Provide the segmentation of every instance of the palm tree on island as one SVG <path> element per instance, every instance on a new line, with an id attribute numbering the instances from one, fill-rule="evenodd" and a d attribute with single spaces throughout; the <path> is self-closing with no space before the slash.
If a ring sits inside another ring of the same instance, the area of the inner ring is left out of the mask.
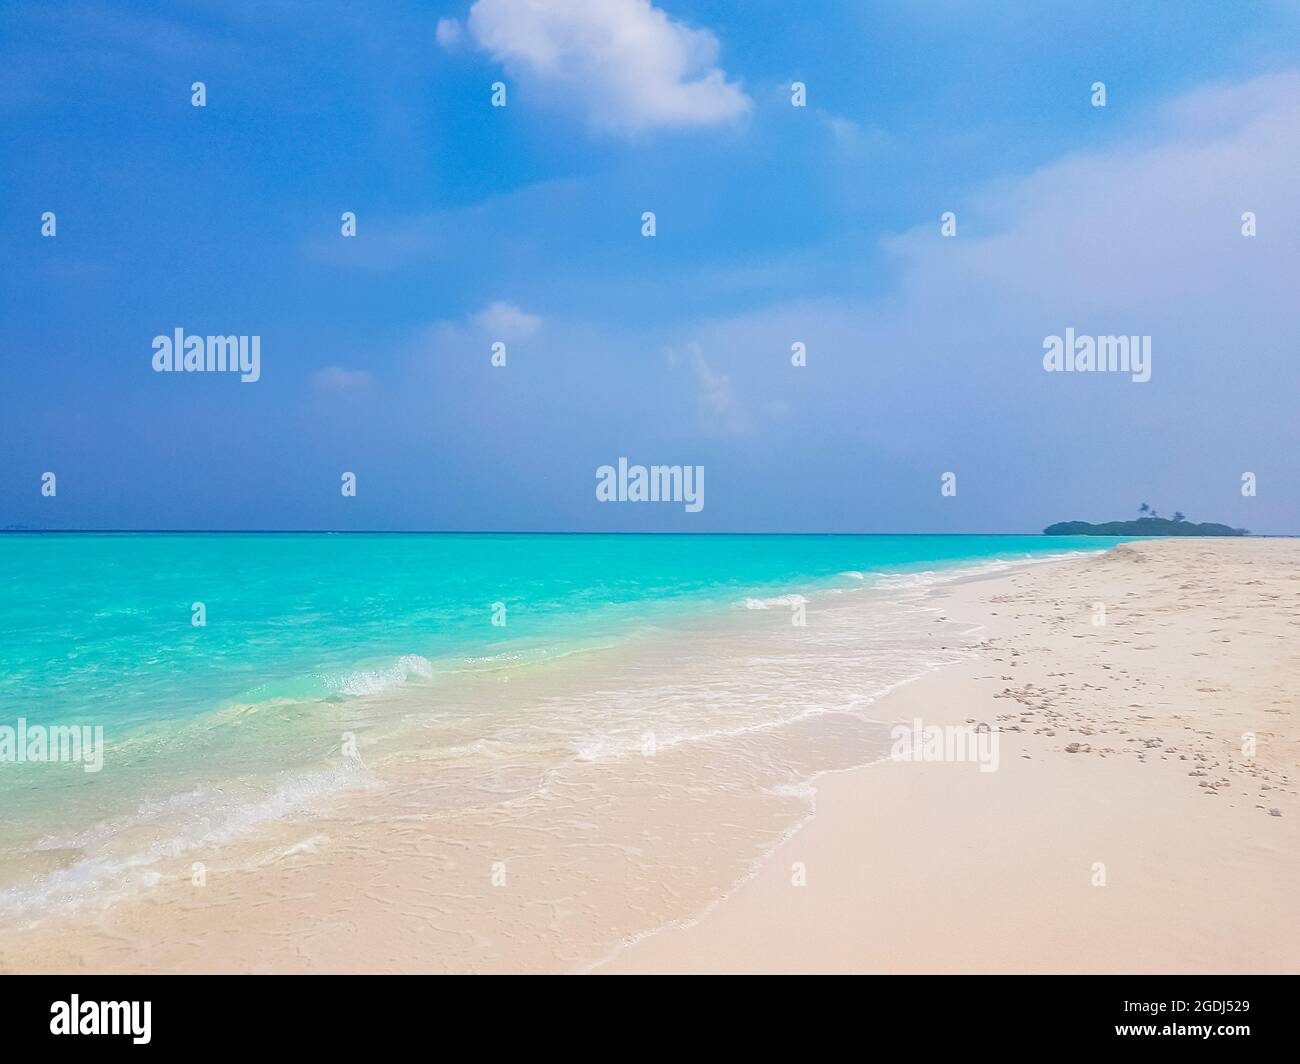
<path id="1" fill-rule="evenodd" d="M 1083 521 L 1071 521 L 1054 524 L 1044 530 L 1045 535 L 1146 536 L 1240 536 L 1248 534 L 1248 530 L 1217 523 L 1190 523 L 1183 512 L 1175 511 L 1172 519 L 1161 518 L 1156 510 L 1144 501 L 1138 508 L 1139 519 L 1130 521 L 1117 521 L 1095 524 Z"/>

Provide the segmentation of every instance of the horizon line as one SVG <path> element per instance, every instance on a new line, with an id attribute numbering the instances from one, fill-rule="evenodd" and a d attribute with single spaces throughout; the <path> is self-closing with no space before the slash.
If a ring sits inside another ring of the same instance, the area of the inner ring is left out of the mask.
<path id="1" fill-rule="evenodd" d="M 685 536 L 735 535 L 758 536 L 987 536 L 1059 538 L 1163 538 L 1186 539 L 1213 538 L 1233 539 L 1250 538 L 1300 538 L 1300 532 L 1249 532 L 1242 536 L 1088 536 L 1083 534 L 1049 536 L 1044 532 L 942 532 L 744 531 L 727 531 L 711 530 L 694 532 L 650 530 L 505 530 L 483 529 L 461 530 L 435 529 L 250 529 L 193 528 L 159 529 L 103 528 L 0 528 L 0 535 L 65 534 L 144 535 L 490 535 L 630 535 Z"/>

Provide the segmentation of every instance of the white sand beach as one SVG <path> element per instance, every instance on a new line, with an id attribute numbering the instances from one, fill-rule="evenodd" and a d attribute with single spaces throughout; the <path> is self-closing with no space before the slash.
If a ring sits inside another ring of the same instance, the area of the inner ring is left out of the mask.
<path id="1" fill-rule="evenodd" d="M 607 971 L 852 972 L 1300 972 L 1300 843 L 1300 541 L 1191 540 L 1132 543 L 1100 556 L 937 591 L 950 616 L 979 620 L 985 627 L 976 658 L 905 687 L 882 702 L 881 715 L 938 722 L 987 721 L 1003 728 L 999 771 L 981 774 L 974 764 L 885 763 L 820 779 L 816 816 L 748 883 L 696 925 L 644 939 L 601 969 Z M 805 865 L 807 886 L 791 886 L 794 862 Z M 1095 602 L 1106 603 L 1105 626 L 1091 624 Z M 1243 736 L 1255 735 L 1255 756 L 1242 755 Z M 1097 863 L 1104 865 L 1105 886 L 1094 885 Z"/>

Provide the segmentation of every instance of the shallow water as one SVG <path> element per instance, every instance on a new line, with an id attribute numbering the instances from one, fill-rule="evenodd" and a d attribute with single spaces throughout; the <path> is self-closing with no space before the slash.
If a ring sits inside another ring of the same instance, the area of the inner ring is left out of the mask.
<path id="1" fill-rule="evenodd" d="M 725 880 L 803 815 L 800 783 L 822 769 L 865 763 L 880 755 L 882 738 L 868 716 L 872 698 L 946 660 L 946 651 L 917 595 L 942 574 L 1110 546 L 1112 540 L 1029 537 L 312 535 L 57 535 L 0 536 L 0 723 L 99 725 L 105 734 L 104 768 L 89 774 L 76 764 L 0 764 L 0 911 L 25 917 L 145 889 L 204 849 L 251 842 L 242 860 L 268 856 L 250 841 L 351 793 L 353 806 L 443 818 L 486 843 L 522 812 L 580 839 L 584 823 L 623 824 L 640 838 L 634 810 L 617 799 L 649 765 L 668 766 L 655 800 L 693 809 L 695 788 L 744 806 L 747 826 L 725 846 L 710 837 L 707 816 L 692 822 Z M 190 623 L 196 602 L 206 607 L 206 627 Z"/>

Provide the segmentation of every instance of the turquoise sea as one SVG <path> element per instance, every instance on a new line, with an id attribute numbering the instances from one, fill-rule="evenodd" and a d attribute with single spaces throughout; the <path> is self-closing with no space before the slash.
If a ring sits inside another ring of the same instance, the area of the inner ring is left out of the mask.
<path id="1" fill-rule="evenodd" d="M 871 586 L 884 578 L 1107 548 L 1120 540 L 1027 536 L 315 534 L 14 534 L 0 535 L 0 725 L 90 725 L 104 728 L 104 768 L 94 774 L 72 764 L 0 764 L 0 888 L 15 905 L 41 876 L 69 895 L 95 884 L 103 862 L 133 860 L 136 850 L 175 853 L 185 846 L 175 827 L 188 816 L 191 837 L 218 841 L 294 807 L 297 797 L 347 786 L 336 765 L 341 733 L 381 731 L 399 712 L 404 721 L 436 708 L 438 683 L 453 675 L 535 669 L 593 647 L 634 646 L 639 638 L 775 596 Z M 473 710 L 484 719 L 458 721 L 460 738 L 490 735 L 491 701 Z M 528 727 L 544 737 L 547 721 L 537 718 Z M 196 604 L 201 604 L 206 624 L 195 626 Z"/>

